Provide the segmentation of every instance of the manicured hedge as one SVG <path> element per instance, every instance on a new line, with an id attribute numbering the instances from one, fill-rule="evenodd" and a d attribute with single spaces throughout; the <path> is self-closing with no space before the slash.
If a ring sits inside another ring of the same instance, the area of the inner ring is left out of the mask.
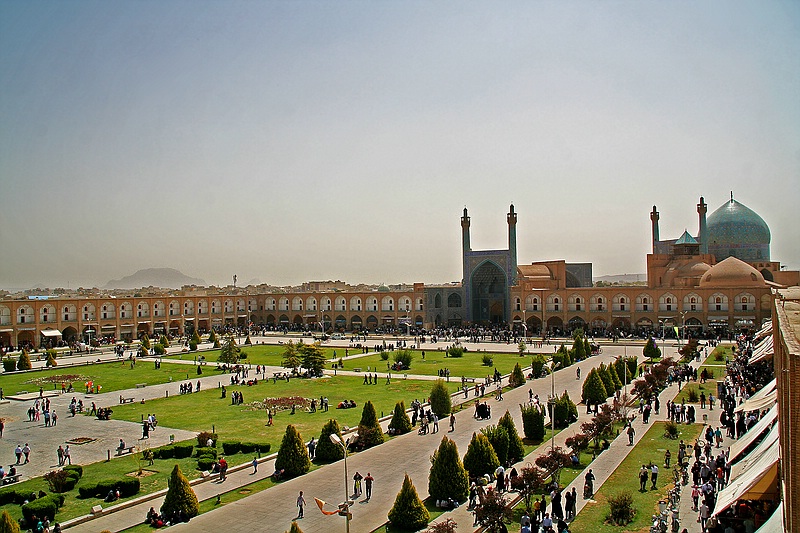
<path id="1" fill-rule="evenodd" d="M 64 501 L 64 496 L 60 494 L 51 494 L 34 500 L 22 506 L 22 512 L 27 524 L 30 523 L 34 514 L 37 518 L 42 519 L 46 516 L 53 522 L 57 511 Z"/>
<path id="2" fill-rule="evenodd" d="M 105 498 L 110 491 L 119 489 L 121 497 L 125 497 L 132 496 L 138 493 L 140 489 L 140 479 L 133 477 L 126 476 L 115 480 L 105 480 L 95 484 L 84 485 L 78 488 L 80 498 L 89 498 L 94 497 Z"/>
<path id="3" fill-rule="evenodd" d="M 82 477 L 83 473 L 83 467 L 80 465 L 74 464 L 76 465 L 67 465 L 63 467 L 63 470 L 68 471 L 73 471 L 77 473 L 78 478 Z"/>
<path id="4" fill-rule="evenodd" d="M 173 445 L 174 449 L 174 458 L 187 458 L 191 457 L 194 446 L 190 440 L 186 442 L 180 442 Z"/>
<path id="5" fill-rule="evenodd" d="M 23 491 L 12 488 L 0 491 L 0 506 L 12 503 L 16 504 L 21 505 L 30 497 L 31 491 Z"/>
<path id="6" fill-rule="evenodd" d="M 223 453 L 226 455 L 233 455 L 241 451 L 241 442 L 237 441 L 226 441 L 222 443 Z"/>
<path id="7" fill-rule="evenodd" d="M 207 455 L 211 456 L 215 459 L 218 455 L 218 450 L 214 447 L 196 447 L 194 456 L 199 458 Z"/>
<path id="8" fill-rule="evenodd" d="M 257 452 L 268 453 L 272 446 L 268 443 L 243 442 L 237 441 L 224 441 L 222 445 L 224 455 L 233 455 L 239 453 L 244 453 L 248 454 Z"/>
<path id="9" fill-rule="evenodd" d="M 198 469 L 202 471 L 211 470 L 213 465 L 216 460 L 213 456 L 209 455 L 205 455 L 198 458 Z"/>

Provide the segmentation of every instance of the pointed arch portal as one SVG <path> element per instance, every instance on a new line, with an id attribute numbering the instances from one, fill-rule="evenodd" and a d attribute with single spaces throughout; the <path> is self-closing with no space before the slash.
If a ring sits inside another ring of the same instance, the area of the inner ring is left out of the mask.
<path id="1" fill-rule="evenodd" d="M 474 323 L 490 323 L 497 324 L 507 322 L 508 296 L 508 285 L 506 275 L 503 270 L 493 263 L 487 261 L 474 270 L 470 279 L 472 319 Z"/>

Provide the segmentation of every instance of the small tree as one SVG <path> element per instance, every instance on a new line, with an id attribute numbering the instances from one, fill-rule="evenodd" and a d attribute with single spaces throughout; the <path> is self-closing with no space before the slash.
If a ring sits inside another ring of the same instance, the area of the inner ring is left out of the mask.
<path id="1" fill-rule="evenodd" d="M 212 329 L 209 333 L 208 343 L 214 343 L 218 341 L 217 336 L 214 330 Z"/>
<path id="2" fill-rule="evenodd" d="M 612 496 L 608 498 L 609 506 L 609 515 L 606 519 L 614 525 L 623 526 L 633 521 L 635 514 L 634 501 L 631 493 L 627 491 Z"/>
<path id="3" fill-rule="evenodd" d="M 541 354 L 537 354 L 533 356 L 531 365 L 532 369 L 531 372 L 534 379 L 541 376 L 545 365 L 547 361 L 545 357 Z"/>
<path id="4" fill-rule="evenodd" d="M 656 359 L 659 359 L 661 356 L 661 350 L 657 347 L 653 338 L 649 337 L 643 349 L 643 356 L 651 362 Z"/>
<path id="5" fill-rule="evenodd" d="M 443 521 L 434 523 L 429 525 L 425 532 L 426 533 L 456 533 L 457 524 L 452 518 L 448 518 Z"/>
<path id="6" fill-rule="evenodd" d="M 572 451 L 576 456 L 580 457 L 580 454 L 588 448 L 591 438 L 587 435 L 582 433 L 578 433 L 573 436 L 566 439 L 565 443 Z"/>
<path id="7" fill-rule="evenodd" d="M 344 442 L 338 422 L 334 419 L 330 419 L 323 427 L 315 451 L 315 461 L 336 461 L 342 459 L 344 455 L 344 451 L 340 445 L 331 442 L 330 435 L 335 433 Z"/>
<path id="8" fill-rule="evenodd" d="M 176 512 L 182 512 L 190 518 L 197 516 L 199 512 L 199 503 L 197 497 L 188 480 L 181 471 L 180 467 L 176 464 L 173 469 L 172 473 L 168 482 L 168 490 L 163 503 L 160 509 L 162 514 L 171 515 Z"/>
<path id="9" fill-rule="evenodd" d="M 524 340 L 519 343 L 518 347 L 519 357 L 523 357 L 527 349 L 527 346 Z"/>
<path id="10" fill-rule="evenodd" d="M 544 470 L 547 475 L 551 476 L 553 482 L 559 483 L 561 470 L 565 467 L 571 465 L 571 457 L 559 446 L 554 447 L 556 448 L 549 449 L 547 453 L 538 457 L 535 461 L 535 464 Z"/>
<path id="11" fill-rule="evenodd" d="M 380 426 L 374 406 L 371 401 L 367 401 L 362 411 L 362 417 L 358 429 L 358 439 L 355 444 L 362 449 L 365 449 L 380 444 L 384 442 L 384 435 Z"/>
<path id="12" fill-rule="evenodd" d="M 580 361 L 586 358 L 585 346 L 582 338 L 576 337 L 573 343 L 572 352 L 573 359 L 576 361 Z"/>
<path id="13" fill-rule="evenodd" d="M 521 405 L 520 406 L 522 414 L 523 426 L 523 432 L 526 438 L 535 442 L 541 442 L 545 436 L 544 415 L 538 407 L 531 404 L 529 405 Z"/>
<path id="14" fill-rule="evenodd" d="M 547 477 L 541 468 L 534 466 L 527 466 L 522 468 L 515 487 L 511 488 L 518 491 L 523 500 L 526 511 L 530 514 L 533 509 L 533 501 L 544 485 Z"/>
<path id="15" fill-rule="evenodd" d="M 513 388 L 521 386 L 525 384 L 526 380 L 523 372 L 521 368 L 519 363 L 516 363 L 509 377 L 509 385 Z"/>
<path id="16" fill-rule="evenodd" d="M 166 335 L 164 334 L 162 334 L 159 340 L 159 344 L 160 344 L 166 348 L 170 346 L 170 343 Z"/>
<path id="17" fill-rule="evenodd" d="M 5 509 L 0 516 L 0 533 L 20 533 L 20 528 L 18 522 L 12 519 L 8 512 Z"/>
<path id="18" fill-rule="evenodd" d="M 288 425 L 275 461 L 275 466 L 276 470 L 284 470 L 284 476 L 289 477 L 295 477 L 307 473 L 310 469 L 311 463 L 306 446 L 294 425 Z"/>
<path id="19" fill-rule="evenodd" d="M 404 402 L 402 401 L 396 403 L 394 410 L 393 415 L 388 427 L 394 435 L 399 435 L 407 433 L 411 430 L 412 427 L 411 422 L 406 412 Z"/>
<path id="20" fill-rule="evenodd" d="M 504 465 L 507 464 L 508 458 L 509 438 L 508 433 L 505 428 L 493 425 L 490 425 L 481 429 L 481 432 L 485 435 L 496 454 L 500 465 Z"/>
<path id="21" fill-rule="evenodd" d="M 299 349 L 302 363 L 301 366 L 313 375 L 321 375 L 325 366 L 326 361 L 324 353 L 319 344 L 315 343 L 310 345 L 302 344 Z"/>
<path id="22" fill-rule="evenodd" d="M 603 363 L 598 367 L 597 372 L 603 383 L 606 393 L 607 397 L 612 396 L 615 391 L 614 383 L 607 366 Z"/>
<path id="23" fill-rule="evenodd" d="M 613 424 L 616 419 L 612 408 L 607 405 L 603 405 L 597 415 L 593 417 L 591 421 L 581 424 L 581 430 L 586 436 L 593 440 L 595 447 L 599 446 L 600 440 L 605 437 L 612 437 Z"/>
<path id="24" fill-rule="evenodd" d="M 293 521 L 289 531 L 286 533 L 303 533 L 302 529 L 300 527 L 297 523 L 296 521 Z"/>
<path id="25" fill-rule="evenodd" d="M 200 344 L 201 340 L 200 336 L 197 330 L 198 329 L 194 329 L 193 333 L 190 340 L 196 344 Z"/>
<path id="26" fill-rule="evenodd" d="M 582 397 L 583 402 L 587 405 L 604 403 L 608 395 L 604 385 L 596 369 L 593 368 L 589 373 L 583 384 Z"/>
<path id="27" fill-rule="evenodd" d="M 456 358 L 463 357 L 464 351 L 465 350 L 461 347 L 457 346 L 451 346 L 446 352 L 449 357 L 454 357 Z"/>
<path id="28" fill-rule="evenodd" d="M 473 435 L 467 451 L 464 457 L 463 463 L 465 468 L 469 473 L 470 477 L 475 478 L 480 477 L 486 474 L 493 474 L 496 469 L 500 464 L 498 457 L 486 436 L 482 433 L 473 433 Z"/>
<path id="29" fill-rule="evenodd" d="M 141 347 L 148 351 L 148 353 L 151 348 L 151 344 L 149 336 L 147 333 L 144 333 L 140 339 L 140 343 Z"/>
<path id="30" fill-rule="evenodd" d="M 508 409 L 498 422 L 498 426 L 504 428 L 508 435 L 508 460 L 513 463 L 520 461 L 524 458 L 525 454 L 524 446 L 516 428 L 513 419 Z"/>
<path id="31" fill-rule="evenodd" d="M 228 336 L 225 341 L 218 358 L 219 363 L 234 364 L 238 363 L 240 351 L 233 336 Z"/>
<path id="32" fill-rule="evenodd" d="M 295 370 L 301 366 L 302 362 L 299 355 L 299 346 L 303 344 L 301 343 L 296 344 L 290 341 L 284 347 L 282 362 L 282 367 Z"/>
<path id="33" fill-rule="evenodd" d="M 622 389 L 622 381 L 619 377 L 616 371 L 616 366 L 613 364 L 609 364 L 607 367 L 608 372 L 612 380 L 615 392 Z"/>
<path id="34" fill-rule="evenodd" d="M 591 345 L 588 339 L 584 337 L 584 351 L 587 357 L 591 355 L 592 354 L 592 350 Z"/>
<path id="35" fill-rule="evenodd" d="M 395 362 L 400 364 L 404 370 L 410 368 L 413 357 L 411 350 L 404 349 L 396 351 L 393 358 Z"/>
<path id="36" fill-rule="evenodd" d="M 461 503 L 467 499 L 469 490 L 469 481 L 467 473 L 460 458 L 456 443 L 444 436 L 438 448 L 431 457 L 431 465 L 428 490 L 431 497 L 435 500 L 445 500 L 450 498 Z"/>
<path id="37" fill-rule="evenodd" d="M 577 407 L 571 399 L 566 391 L 562 395 L 554 401 L 555 423 L 556 428 L 565 428 L 578 419 Z"/>
<path id="38" fill-rule="evenodd" d="M 512 515 L 512 509 L 508 507 L 504 495 L 493 490 L 488 490 L 484 496 L 480 504 L 475 510 L 476 520 L 485 527 L 485 531 L 492 533 L 499 533 L 507 530 L 503 523 L 510 523 Z"/>
<path id="39" fill-rule="evenodd" d="M 19 357 L 17 364 L 17 370 L 30 370 L 32 367 L 30 359 L 27 350 L 23 350 Z"/>
<path id="40" fill-rule="evenodd" d="M 443 379 L 439 379 L 434 382 L 430 394 L 430 405 L 432 410 L 440 419 L 450 415 L 452 408 L 452 404 L 450 395 L 445 382 Z"/>
<path id="41" fill-rule="evenodd" d="M 46 366 L 49 367 L 55 367 L 57 366 L 56 355 L 56 351 L 52 349 L 48 349 L 46 353 L 47 353 L 47 357 Z"/>
<path id="42" fill-rule="evenodd" d="M 405 474 L 403 485 L 396 498 L 394 505 L 388 514 L 388 518 L 393 526 L 411 531 L 416 531 L 426 526 L 430 520 L 430 515 L 420 499 L 416 490 L 408 474 Z"/>
<path id="43" fill-rule="evenodd" d="M 248 345 L 252 345 L 252 342 L 249 334 L 248 334 L 245 340 L 244 344 L 250 346 Z"/>

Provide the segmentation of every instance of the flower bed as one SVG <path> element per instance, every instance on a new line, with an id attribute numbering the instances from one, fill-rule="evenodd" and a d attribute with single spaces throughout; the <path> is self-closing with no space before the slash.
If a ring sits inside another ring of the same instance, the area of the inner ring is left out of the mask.
<path id="1" fill-rule="evenodd" d="M 291 409 L 293 405 L 298 408 L 305 409 L 310 407 L 311 399 L 306 398 L 299 396 L 290 396 L 286 397 L 273 397 L 267 398 L 263 401 L 257 401 L 246 404 L 253 410 L 262 410 L 271 409 L 279 411 Z"/>

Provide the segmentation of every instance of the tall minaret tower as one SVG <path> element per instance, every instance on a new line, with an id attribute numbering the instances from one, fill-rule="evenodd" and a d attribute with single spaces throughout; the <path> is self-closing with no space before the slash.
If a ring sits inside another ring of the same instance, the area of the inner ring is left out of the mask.
<path id="1" fill-rule="evenodd" d="M 466 284 L 467 274 L 467 252 L 471 251 L 470 242 L 470 218 L 468 214 L 466 206 L 463 211 L 463 215 L 461 219 L 462 235 L 462 284 Z"/>
<path id="2" fill-rule="evenodd" d="M 699 215 L 699 233 L 698 238 L 700 245 L 700 254 L 708 254 L 708 236 L 706 219 L 707 207 L 703 197 L 700 197 L 699 205 L 697 203 L 697 211 Z"/>
<path id="3" fill-rule="evenodd" d="M 507 216 L 508 225 L 509 227 L 508 232 L 509 250 L 511 258 L 510 272 L 511 276 L 510 282 L 512 286 L 517 284 L 517 258 L 516 235 L 517 214 L 515 213 L 513 204 L 510 205 L 510 210 Z"/>
<path id="4" fill-rule="evenodd" d="M 659 240 L 659 213 L 656 206 L 654 205 L 650 216 L 652 227 L 652 252 L 653 254 L 657 253 L 656 247 Z"/>

